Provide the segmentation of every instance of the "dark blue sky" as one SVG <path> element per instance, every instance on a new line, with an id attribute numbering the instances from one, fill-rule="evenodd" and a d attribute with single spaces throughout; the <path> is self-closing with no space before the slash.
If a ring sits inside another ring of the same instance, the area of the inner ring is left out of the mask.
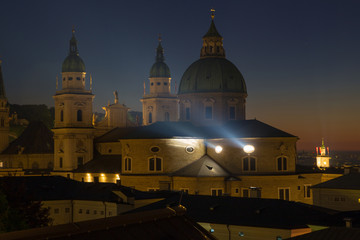
<path id="1" fill-rule="evenodd" d="M 300 137 L 298 149 L 310 149 L 320 144 L 322 136 L 332 149 L 360 149 L 360 82 L 360 24 L 360 1 L 332 1 L 308 0 L 302 1 L 282 0 L 174 1 L 107 1 L 24 1 L 2 1 L 0 11 L 0 52 L 7 95 L 10 103 L 27 104 L 46 104 L 52 107 L 56 76 L 61 74 L 61 65 L 68 53 L 71 28 L 75 25 L 80 54 L 86 65 L 86 71 L 93 76 L 94 110 L 101 111 L 102 106 L 113 100 L 112 92 L 118 90 L 120 101 L 133 110 L 141 110 L 140 99 L 143 93 L 143 81 L 148 79 L 149 70 L 154 61 L 158 33 L 162 34 L 166 62 L 170 68 L 173 80 L 179 85 L 183 73 L 190 64 L 199 58 L 202 39 L 210 24 L 210 7 L 216 8 L 215 24 L 223 37 L 227 58 L 237 66 L 244 76 L 248 89 L 247 118 L 255 118 Z"/>

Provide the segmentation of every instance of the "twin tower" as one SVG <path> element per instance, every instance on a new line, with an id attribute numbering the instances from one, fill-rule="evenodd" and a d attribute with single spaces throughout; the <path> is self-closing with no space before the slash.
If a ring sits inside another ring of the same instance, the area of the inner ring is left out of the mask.
<path id="1" fill-rule="evenodd" d="M 177 94 L 171 94 L 171 77 L 169 68 L 164 61 L 164 52 L 160 38 L 156 53 L 156 60 L 150 71 L 150 90 L 147 94 L 144 87 L 144 95 L 141 100 L 143 107 L 143 125 L 147 125 L 161 121 L 187 121 L 197 126 L 213 126 L 236 120 L 245 120 L 245 105 L 247 92 L 244 78 L 236 66 L 225 58 L 225 51 L 223 47 L 223 39 L 216 29 L 214 22 L 213 13 L 209 30 L 203 37 L 203 42 L 200 54 L 200 59 L 191 64 L 185 72 L 181 80 Z M 69 54 L 62 64 L 62 89 L 57 91 L 54 96 L 55 104 L 54 147 L 54 170 L 70 177 L 73 170 L 87 162 L 93 158 L 93 138 L 105 133 L 116 127 L 130 127 L 127 117 L 128 108 L 118 102 L 116 92 L 114 104 L 104 107 L 106 114 L 103 120 L 96 123 L 93 119 L 92 103 L 94 96 L 91 90 L 91 76 L 90 80 L 90 88 L 86 89 L 85 83 L 86 75 L 84 62 L 79 56 L 74 30 L 70 43 Z"/>

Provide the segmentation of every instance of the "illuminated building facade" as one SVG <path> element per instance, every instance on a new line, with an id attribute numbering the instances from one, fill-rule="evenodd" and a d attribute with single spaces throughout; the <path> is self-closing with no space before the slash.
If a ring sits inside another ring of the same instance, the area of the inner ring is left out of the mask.
<path id="1" fill-rule="evenodd" d="M 330 167 L 330 161 L 331 157 L 329 155 L 329 147 L 326 148 L 324 144 L 324 139 L 322 139 L 322 143 L 321 147 L 316 147 L 316 152 L 317 154 L 316 159 L 316 163 L 318 168 L 326 168 Z"/>
<path id="2" fill-rule="evenodd" d="M 2 63 L 0 59 L 0 152 L 2 151 L 8 146 L 9 142 L 9 137 L 8 139 L 9 131 L 9 108 L 7 100 L 5 91 L 3 78 L 2 73 L 2 67 L 1 65 Z"/>

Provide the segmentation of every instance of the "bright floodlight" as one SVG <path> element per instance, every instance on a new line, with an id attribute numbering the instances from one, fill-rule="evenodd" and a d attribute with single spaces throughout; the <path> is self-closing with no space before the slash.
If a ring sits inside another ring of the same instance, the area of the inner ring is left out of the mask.
<path id="1" fill-rule="evenodd" d="M 247 145 L 243 147 L 244 152 L 248 153 L 249 154 L 253 153 L 255 150 L 254 146 L 250 145 Z"/>
<path id="2" fill-rule="evenodd" d="M 223 149 L 220 145 L 217 145 L 215 148 L 215 152 L 217 153 L 221 153 Z"/>

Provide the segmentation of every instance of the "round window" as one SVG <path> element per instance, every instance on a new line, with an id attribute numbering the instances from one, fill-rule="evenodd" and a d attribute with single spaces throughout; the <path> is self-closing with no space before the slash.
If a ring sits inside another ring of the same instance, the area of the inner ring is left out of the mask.
<path id="1" fill-rule="evenodd" d="M 159 152 L 160 148 L 156 146 L 153 147 L 152 146 L 150 150 L 155 153 L 155 152 Z"/>
<path id="2" fill-rule="evenodd" d="M 195 148 L 194 150 L 194 147 L 190 146 L 188 146 L 185 148 L 186 152 L 190 153 L 194 152 Z"/>

